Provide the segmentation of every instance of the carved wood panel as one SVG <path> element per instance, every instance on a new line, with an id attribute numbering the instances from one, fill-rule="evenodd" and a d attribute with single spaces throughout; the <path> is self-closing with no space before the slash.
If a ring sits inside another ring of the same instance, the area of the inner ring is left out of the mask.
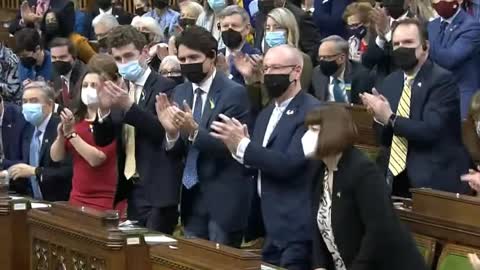
<path id="1" fill-rule="evenodd" d="M 67 270 L 67 249 L 64 247 L 53 244 L 51 244 L 50 248 L 51 252 L 51 256 L 52 260 L 53 270 Z"/>
<path id="2" fill-rule="evenodd" d="M 76 251 L 71 251 L 71 255 L 72 269 L 75 270 L 87 270 L 87 257 L 86 255 Z"/>
<path id="3" fill-rule="evenodd" d="M 91 257 L 90 265 L 89 270 L 105 270 L 106 268 L 106 263 L 104 259 L 100 259 L 95 257 Z"/>
<path id="4" fill-rule="evenodd" d="M 48 242 L 37 239 L 33 239 L 32 252 L 32 256 L 33 268 L 31 269 L 38 270 L 49 270 L 49 249 Z"/>

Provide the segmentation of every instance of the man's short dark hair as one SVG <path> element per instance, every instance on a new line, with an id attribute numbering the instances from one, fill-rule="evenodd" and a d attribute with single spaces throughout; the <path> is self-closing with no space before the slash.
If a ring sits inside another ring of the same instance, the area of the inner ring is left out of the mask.
<path id="1" fill-rule="evenodd" d="M 416 25 L 419 32 L 419 35 L 421 44 L 425 50 L 427 46 L 428 36 L 428 32 L 426 26 L 419 20 L 415 18 L 407 18 L 405 19 L 399 20 L 397 24 L 393 27 L 392 32 L 392 37 L 397 28 L 401 25 Z"/>
<path id="2" fill-rule="evenodd" d="M 147 40 L 143 34 L 131 25 L 121 25 L 112 29 L 112 30 L 108 35 L 107 40 L 107 44 L 109 49 L 122 47 L 126 46 L 130 44 L 134 44 L 135 48 L 141 52 L 147 44 Z"/>
<path id="3" fill-rule="evenodd" d="M 209 58 L 215 58 L 216 54 L 217 54 L 218 44 L 217 40 L 213 37 L 211 33 L 202 27 L 192 26 L 183 31 L 181 35 L 176 38 L 176 46 L 177 50 L 181 44 L 190 49 L 202 52 L 204 54 Z"/>
<path id="4" fill-rule="evenodd" d="M 16 45 L 16 53 L 20 53 L 24 51 L 28 51 L 32 52 L 36 50 L 37 46 L 41 46 L 41 40 L 39 32 L 35 29 L 26 27 L 18 31 L 14 34 Z"/>
<path id="5" fill-rule="evenodd" d="M 50 49 L 56 47 L 60 47 L 67 46 L 68 48 L 68 52 L 74 57 L 76 57 L 76 50 L 73 44 L 69 39 L 65 38 L 55 38 L 50 42 L 49 47 Z"/>

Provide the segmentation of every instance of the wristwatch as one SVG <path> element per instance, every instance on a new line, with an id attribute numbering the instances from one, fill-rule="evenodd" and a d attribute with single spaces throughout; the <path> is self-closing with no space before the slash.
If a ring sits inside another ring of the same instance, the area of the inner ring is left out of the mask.
<path id="1" fill-rule="evenodd" d="M 77 137 L 77 133 L 75 132 L 73 132 L 68 135 L 66 137 L 67 140 L 71 140 L 73 138 Z"/>

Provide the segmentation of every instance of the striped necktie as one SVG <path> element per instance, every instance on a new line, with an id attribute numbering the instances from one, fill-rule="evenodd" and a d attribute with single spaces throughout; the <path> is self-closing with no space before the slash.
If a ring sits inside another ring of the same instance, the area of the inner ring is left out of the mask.
<path id="1" fill-rule="evenodd" d="M 136 166 L 135 149 L 135 127 L 131 126 L 132 125 L 124 124 L 125 147 L 126 159 L 125 161 L 124 174 L 127 180 L 131 178 L 136 174 L 137 170 Z M 136 95 L 137 87 L 139 86 L 134 85 L 130 87 L 129 95 L 130 99 L 137 103 Z"/>
<path id="2" fill-rule="evenodd" d="M 394 135 L 392 141 L 390 155 L 389 164 L 389 168 L 390 172 L 395 176 L 399 175 L 406 167 L 406 162 L 408 146 L 408 142 L 406 138 Z M 411 88 L 412 82 L 413 84 L 414 77 L 408 77 L 405 79 L 403 91 L 398 105 L 397 112 L 397 116 L 408 118 L 410 117 Z"/>

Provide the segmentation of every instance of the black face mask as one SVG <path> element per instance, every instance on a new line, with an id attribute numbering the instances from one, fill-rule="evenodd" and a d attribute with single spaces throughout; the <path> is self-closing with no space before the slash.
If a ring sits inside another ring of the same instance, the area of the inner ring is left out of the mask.
<path id="1" fill-rule="evenodd" d="M 222 32 L 222 39 L 225 45 L 230 49 L 235 49 L 239 48 L 243 40 L 241 33 L 230 28 L 230 29 L 227 30 Z"/>
<path id="2" fill-rule="evenodd" d="M 150 37 L 150 33 L 142 32 L 141 33 L 145 36 L 147 43 L 150 43 L 151 42 Z"/>
<path id="3" fill-rule="evenodd" d="M 29 69 L 33 67 L 36 63 L 37 62 L 35 58 L 30 56 L 31 57 L 21 57 L 20 60 L 21 64 L 25 67 Z"/>
<path id="4" fill-rule="evenodd" d="M 401 69 L 406 72 L 412 71 L 418 63 L 418 60 L 415 53 L 416 49 L 417 48 L 411 48 L 401 47 L 399 48 L 394 50 L 392 54 L 393 59 L 395 64 L 396 65 Z"/>
<path id="5" fill-rule="evenodd" d="M 178 85 L 183 83 L 184 81 L 184 77 L 182 76 L 169 76 L 171 77 L 166 77 L 168 78 L 174 81 L 176 81 L 174 82 Z"/>
<path id="6" fill-rule="evenodd" d="M 153 0 L 153 2 L 152 3 L 155 8 L 162 9 L 166 8 L 168 6 L 168 2 L 166 2 L 162 0 Z"/>
<path id="7" fill-rule="evenodd" d="M 53 67 L 57 74 L 58 73 L 60 75 L 65 75 L 69 73 L 72 69 L 72 65 L 70 62 L 62 61 L 54 61 L 56 62 L 52 62 Z"/>
<path id="8" fill-rule="evenodd" d="M 290 81 L 290 77 L 289 79 L 290 74 L 265 74 L 264 77 L 264 84 L 266 88 L 269 97 L 272 98 L 277 98 L 283 95 L 287 90 L 293 81 Z"/>
<path id="9" fill-rule="evenodd" d="M 386 10 L 388 15 L 394 19 L 396 20 L 404 14 L 405 14 L 406 10 L 404 9 L 403 5 L 390 5 L 388 6 L 384 6 Z"/>
<path id="10" fill-rule="evenodd" d="M 190 82 L 194 83 L 198 83 L 197 84 L 203 81 L 207 75 L 207 73 L 203 71 L 203 62 L 199 63 L 185 64 L 180 64 L 182 73 Z"/>
<path id="11" fill-rule="evenodd" d="M 140 16 L 144 15 L 146 13 L 145 8 L 146 7 L 142 7 L 135 9 L 135 15 Z"/>
<path id="12" fill-rule="evenodd" d="M 191 26 L 196 24 L 196 20 L 191 18 L 180 18 L 179 21 L 179 25 L 184 29 L 185 29 L 189 26 Z"/>
<path id="13" fill-rule="evenodd" d="M 103 38 L 99 40 L 97 40 L 98 42 L 98 47 L 101 48 L 107 49 L 107 38 Z"/>
<path id="14" fill-rule="evenodd" d="M 57 34 L 59 27 L 57 22 L 53 22 L 51 23 L 47 23 L 45 26 L 46 33 L 49 35 L 53 35 Z"/>
<path id="15" fill-rule="evenodd" d="M 349 29 L 350 37 L 353 36 L 354 36 L 360 40 L 364 38 L 367 32 L 367 30 L 365 26 L 361 25 L 361 26 L 354 28 Z"/>
<path id="16" fill-rule="evenodd" d="M 112 6 L 111 0 L 97 0 L 97 4 L 99 8 L 105 11 L 111 8 Z"/>
<path id="17" fill-rule="evenodd" d="M 274 4 L 274 0 L 259 0 L 258 2 L 258 6 L 259 12 L 260 12 L 266 15 L 272 10 L 275 8 Z"/>
<path id="18" fill-rule="evenodd" d="M 319 62 L 319 66 L 321 71 L 325 76 L 329 77 L 336 73 L 339 67 L 339 66 L 336 61 L 330 61 L 322 60 L 320 61 Z"/>

